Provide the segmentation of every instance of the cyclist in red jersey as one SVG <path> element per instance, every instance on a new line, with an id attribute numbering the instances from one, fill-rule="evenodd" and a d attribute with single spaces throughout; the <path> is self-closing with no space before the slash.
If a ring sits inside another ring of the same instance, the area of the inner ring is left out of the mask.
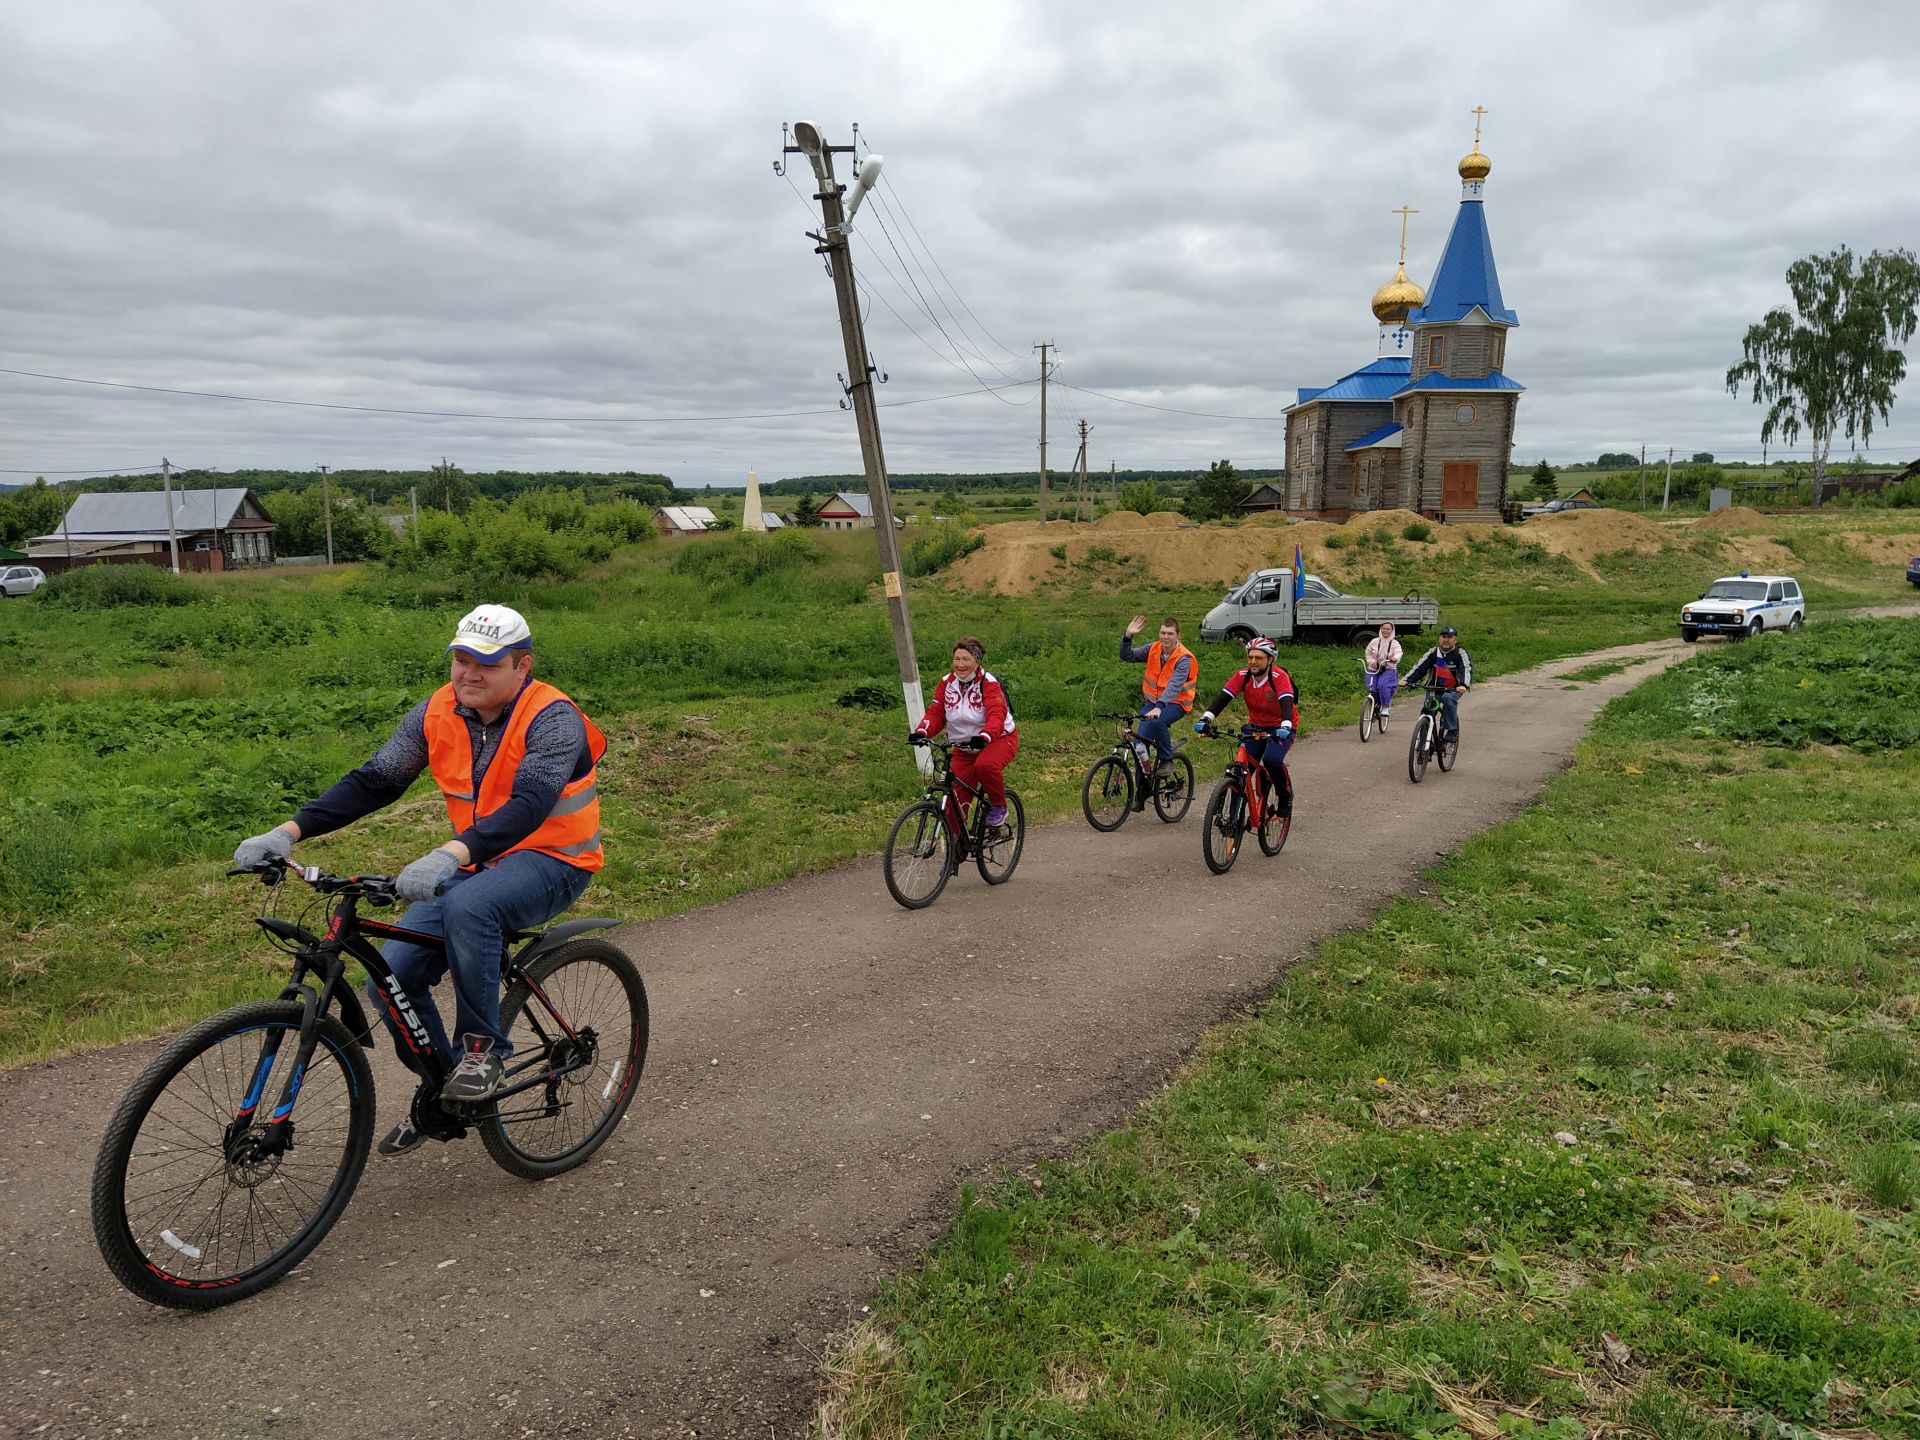
<path id="1" fill-rule="evenodd" d="M 1234 674 L 1195 723 L 1196 733 L 1207 734 L 1217 716 L 1238 696 L 1246 707 L 1249 723 L 1271 733 L 1271 740 L 1250 739 L 1245 743 L 1249 757 L 1265 769 L 1275 794 L 1291 798 L 1282 763 L 1291 746 L 1297 722 L 1297 709 L 1291 676 L 1276 663 L 1277 645 L 1270 639 L 1259 636 L 1247 644 L 1247 666 Z"/>
<path id="2" fill-rule="evenodd" d="M 970 634 L 955 643 L 952 670 L 935 686 L 925 714 L 908 738 L 912 744 L 945 730 L 954 747 L 952 761 L 954 772 L 965 785 L 983 795 L 988 808 L 984 823 L 991 828 L 1004 824 L 1008 815 L 1003 770 L 1017 754 L 1019 743 L 1015 722 L 1004 690 L 998 678 L 983 668 L 984 645 Z M 949 806 L 949 820 L 958 830 L 961 816 Z"/>

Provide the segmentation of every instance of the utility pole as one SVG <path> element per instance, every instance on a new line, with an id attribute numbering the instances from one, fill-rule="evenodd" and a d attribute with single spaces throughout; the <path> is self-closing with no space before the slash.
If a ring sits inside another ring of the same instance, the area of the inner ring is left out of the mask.
<path id="1" fill-rule="evenodd" d="M 413 543 L 417 546 L 419 542 L 418 528 L 419 522 L 419 512 L 417 490 L 417 485 L 410 485 L 410 500 L 412 517 L 410 533 Z"/>
<path id="2" fill-rule="evenodd" d="M 1666 464 L 1665 487 L 1663 491 L 1663 501 L 1662 505 L 1663 515 L 1668 510 L 1670 498 L 1673 450 L 1670 446 Z"/>
<path id="3" fill-rule="evenodd" d="M 1639 491 L 1639 508 L 1644 511 L 1646 504 L 1646 448 L 1643 442 L 1641 449 Z"/>
<path id="4" fill-rule="evenodd" d="M 178 543 L 174 508 L 170 477 L 170 461 L 163 457 L 162 467 L 172 574 L 179 575 L 180 569 Z M 69 539 L 69 556 L 71 548 Z"/>
<path id="5" fill-rule="evenodd" d="M 331 511 L 329 469 L 325 464 L 318 467 L 322 478 L 323 492 L 323 512 L 325 527 L 327 562 L 331 566 L 334 562 L 334 550 Z"/>
<path id="6" fill-rule="evenodd" d="M 1048 351 L 1058 347 L 1052 342 L 1044 342 L 1035 346 L 1040 355 L 1040 436 L 1039 447 L 1040 469 L 1040 520 L 1043 526 L 1047 521 L 1049 480 L 1046 457 L 1047 445 L 1047 384 L 1049 376 Z"/>
<path id="7" fill-rule="evenodd" d="M 816 253 L 825 256 L 834 284 L 847 367 L 844 383 L 856 421 L 905 708 L 910 726 L 917 726 L 926 712 L 903 581 L 874 390 L 875 368 L 869 354 L 860 315 L 849 239 L 850 223 L 843 210 L 842 187 L 834 177 L 833 153 L 853 154 L 854 147 L 823 144 L 816 128 L 803 122 L 793 128 L 798 145 L 783 147 L 783 154 L 805 154 L 819 183 L 815 198 L 822 205 L 823 229 L 808 236 L 816 241 Z M 871 155 L 861 168 L 856 205 L 877 174 L 877 157 Z M 932 774 L 932 756 L 924 748 L 915 752 L 921 772 Z"/>
<path id="8" fill-rule="evenodd" d="M 446 511 L 449 515 L 453 514 L 453 508 L 451 492 L 451 466 L 444 455 L 437 470 L 444 487 L 444 501 Z"/>
<path id="9" fill-rule="evenodd" d="M 1087 438 L 1089 426 L 1082 418 L 1078 423 L 1080 444 L 1076 461 L 1075 520 L 1091 518 L 1085 513 L 1087 506 Z"/>
<path id="10" fill-rule="evenodd" d="M 1118 510 L 1117 493 L 1117 461 L 1110 460 L 1110 495 L 1111 509 Z"/>

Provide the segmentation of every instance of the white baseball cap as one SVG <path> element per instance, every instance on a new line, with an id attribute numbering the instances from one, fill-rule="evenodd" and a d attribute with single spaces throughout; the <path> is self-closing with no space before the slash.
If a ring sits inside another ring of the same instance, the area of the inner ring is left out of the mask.
<path id="1" fill-rule="evenodd" d="M 527 649 L 531 647 L 531 631 L 525 618 L 514 609 L 499 605 L 481 605 L 468 613 L 458 624 L 454 638 L 447 648 L 448 652 L 459 650 L 486 664 L 494 664 L 514 650 Z"/>

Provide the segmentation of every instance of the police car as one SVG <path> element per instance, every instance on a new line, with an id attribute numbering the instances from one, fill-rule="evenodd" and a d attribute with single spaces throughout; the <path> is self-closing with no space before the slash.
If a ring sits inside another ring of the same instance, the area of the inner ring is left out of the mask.
<path id="1" fill-rule="evenodd" d="M 1697 600 L 1682 608 L 1680 620 L 1681 639 L 1691 643 L 1703 635 L 1725 635 L 1735 639 L 1758 634 L 1768 629 L 1798 629 L 1805 621 L 1805 602 L 1800 587 L 1793 577 L 1773 575 L 1742 574 L 1717 580 Z"/>

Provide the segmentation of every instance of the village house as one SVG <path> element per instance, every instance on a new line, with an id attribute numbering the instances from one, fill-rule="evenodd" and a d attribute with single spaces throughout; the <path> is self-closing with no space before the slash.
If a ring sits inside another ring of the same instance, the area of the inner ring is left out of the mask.
<path id="1" fill-rule="evenodd" d="M 28 557 L 55 570 L 82 563 L 143 563 L 165 566 L 171 563 L 167 499 L 163 491 L 83 494 L 75 499 L 57 531 L 28 540 Z M 232 568 L 274 564 L 274 523 L 250 490 L 239 488 L 174 491 L 172 498 L 172 530 L 182 568 L 217 572 Z"/>

